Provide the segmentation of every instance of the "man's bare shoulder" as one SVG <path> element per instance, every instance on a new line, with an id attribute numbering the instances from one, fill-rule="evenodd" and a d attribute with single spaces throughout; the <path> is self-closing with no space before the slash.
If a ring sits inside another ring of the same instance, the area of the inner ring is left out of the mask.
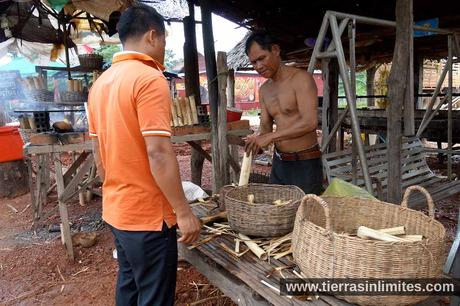
<path id="1" fill-rule="evenodd" d="M 267 79 L 260 87 L 259 90 L 261 94 L 271 86 L 271 80 Z"/>

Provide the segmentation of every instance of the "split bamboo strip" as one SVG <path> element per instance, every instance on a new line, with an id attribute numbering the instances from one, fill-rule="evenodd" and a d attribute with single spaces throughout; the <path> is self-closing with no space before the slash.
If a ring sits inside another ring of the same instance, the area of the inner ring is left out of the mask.
<path id="1" fill-rule="evenodd" d="M 193 120 L 193 124 L 197 124 L 199 123 L 198 118 L 196 105 L 195 98 L 192 94 L 192 96 L 189 96 L 189 101 L 192 113 Z"/>
<path id="2" fill-rule="evenodd" d="M 405 227 L 403 226 L 399 226 L 397 227 L 387 228 L 378 230 L 379 232 L 388 234 L 393 235 L 401 235 L 405 234 Z"/>
<path id="3" fill-rule="evenodd" d="M 179 104 L 181 109 L 182 117 L 184 125 L 189 125 L 187 110 L 186 105 L 184 98 L 179 98 Z"/>
<path id="4" fill-rule="evenodd" d="M 182 113 L 180 106 L 179 100 L 177 98 L 173 100 L 176 111 L 178 122 L 178 126 L 183 126 L 184 124 Z"/>
<path id="5" fill-rule="evenodd" d="M 261 248 L 253 241 L 247 236 L 240 233 L 238 234 L 240 238 L 248 247 L 258 258 L 262 260 L 266 260 L 267 259 L 267 255 L 265 251 Z"/>
<path id="6" fill-rule="evenodd" d="M 185 105 L 187 113 L 187 117 L 189 125 L 193 125 L 193 118 L 192 111 L 189 100 L 186 96 L 184 99 L 185 103 Z"/>
<path id="7" fill-rule="evenodd" d="M 407 241 L 422 241 L 423 239 L 423 235 L 403 235 L 398 237 L 401 238 Z"/>
<path id="8" fill-rule="evenodd" d="M 389 234 L 383 233 L 378 231 L 364 226 L 360 226 L 358 229 L 357 233 L 358 237 L 365 238 L 372 238 L 378 240 L 392 242 L 404 242 L 405 240 L 401 238 Z"/>
<path id="9" fill-rule="evenodd" d="M 173 123 L 174 128 L 175 127 L 179 126 L 177 115 L 176 109 L 174 105 L 174 100 L 171 100 L 170 106 L 171 110 L 171 115 Z"/>

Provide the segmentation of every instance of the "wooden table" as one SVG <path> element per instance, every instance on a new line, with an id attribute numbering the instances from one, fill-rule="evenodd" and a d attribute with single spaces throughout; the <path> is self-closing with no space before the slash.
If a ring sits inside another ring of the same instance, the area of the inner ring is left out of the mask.
<path id="1" fill-rule="evenodd" d="M 24 147 L 24 154 L 29 172 L 29 182 L 31 193 L 31 199 L 34 210 L 34 227 L 36 228 L 42 220 L 42 208 L 47 200 L 47 195 L 55 185 L 57 188 L 58 204 L 61 222 L 61 237 L 66 247 L 69 258 L 74 259 L 74 255 L 67 206 L 66 202 L 75 195 L 85 193 L 89 188 L 89 192 L 94 192 L 91 187 L 95 180 L 97 180 L 96 169 L 92 153 L 92 145 L 91 141 L 74 144 L 56 145 L 34 145 L 26 144 Z M 200 134 L 192 134 L 180 136 L 173 136 L 170 140 L 174 143 L 188 143 L 195 148 L 199 148 L 201 153 L 209 160 L 211 159 L 208 153 L 204 151 L 196 141 L 211 140 L 211 133 L 202 133 Z M 79 156 L 75 160 L 65 172 L 63 170 L 61 156 L 62 152 L 71 152 Z M 229 136 L 245 136 L 253 132 L 249 130 L 231 130 L 227 132 Z M 36 181 L 34 185 L 32 177 L 33 172 L 31 158 L 34 154 L 37 158 L 37 164 Z M 50 187 L 50 160 L 54 161 L 54 176 L 56 184 Z M 233 166 L 239 168 L 238 164 L 230 161 Z"/>
<path id="2" fill-rule="evenodd" d="M 301 301 L 293 297 L 282 296 L 274 290 L 261 283 L 261 279 L 279 289 L 281 275 L 277 272 L 272 272 L 276 267 L 291 266 L 295 263 L 287 257 L 282 258 L 278 260 L 271 258 L 270 262 L 259 260 L 253 253 L 248 252 L 237 259 L 222 249 L 219 244 L 224 243 L 232 249 L 235 244 L 233 238 L 226 235 L 221 235 L 204 244 L 193 249 L 189 250 L 187 245 L 179 243 L 179 256 L 191 264 L 213 284 L 219 288 L 225 295 L 241 306 L 247 305 L 254 306 L 270 305 L 281 306 L 288 305 L 307 306 L 349 306 L 354 305 L 331 296 L 321 296 L 317 299 L 309 301 Z M 194 213 L 199 217 L 206 216 L 211 208 L 200 203 L 192 204 Z M 438 305 L 439 297 L 436 296 L 416 305 L 420 306 Z M 281 271 L 286 278 L 297 278 L 290 267 Z M 272 273 L 270 277 L 266 277 L 270 273 Z"/>

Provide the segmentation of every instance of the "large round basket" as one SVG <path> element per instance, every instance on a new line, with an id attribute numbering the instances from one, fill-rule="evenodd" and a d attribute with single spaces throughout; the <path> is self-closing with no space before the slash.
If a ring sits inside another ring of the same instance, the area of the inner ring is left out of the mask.
<path id="1" fill-rule="evenodd" d="M 54 94 L 53 92 L 46 89 L 35 89 L 27 92 L 26 93 L 31 100 L 38 102 L 53 102 L 54 100 Z"/>
<path id="2" fill-rule="evenodd" d="M 77 92 L 61 91 L 60 94 L 61 102 L 86 102 L 88 98 L 88 92 Z"/>
<path id="3" fill-rule="evenodd" d="M 431 197 L 427 191 L 419 186 L 412 186 L 407 189 L 401 206 L 388 203 L 359 198 L 329 197 L 320 198 L 314 195 L 307 195 L 303 198 L 296 217 L 292 241 L 294 259 L 304 275 L 308 278 L 370 278 L 374 279 L 395 278 L 408 278 L 412 279 L 440 277 L 446 252 L 445 238 L 446 232 L 442 224 L 434 219 L 434 206 Z M 407 234 L 414 234 L 423 235 L 424 239 L 420 241 L 410 242 L 391 242 L 363 239 L 352 235 L 360 225 L 376 229 L 404 226 Z M 409 305 L 425 300 L 427 296 L 338 296 L 352 303 L 363 305 Z M 426 195 L 429 208 L 429 217 L 420 212 L 407 208 L 407 202 L 410 194 L 413 190 L 418 190 Z"/>
<path id="4" fill-rule="evenodd" d="M 263 184 L 248 184 L 250 185 L 236 187 L 225 193 L 225 205 L 230 226 L 235 230 L 245 235 L 261 237 L 274 237 L 284 235 L 292 231 L 297 210 L 304 193 L 301 189 L 295 186 Z M 250 204 L 248 201 L 248 195 L 254 195 L 254 203 Z M 279 200 L 282 204 L 278 205 L 273 203 Z"/>

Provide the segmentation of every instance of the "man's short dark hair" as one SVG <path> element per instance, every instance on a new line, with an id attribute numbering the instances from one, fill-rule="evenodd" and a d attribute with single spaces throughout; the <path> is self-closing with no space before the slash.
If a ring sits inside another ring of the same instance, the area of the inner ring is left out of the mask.
<path id="1" fill-rule="evenodd" d="M 144 4 L 135 4 L 124 11 L 121 16 L 117 26 L 118 31 L 119 35 L 120 41 L 124 44 L 128 38 L 134 38 L 139 37 L 147 32 L 152 29 L 156 30 L 160 35 L 164 35 L 165 31 L 164 19 L 154 8 Z"/>
<path id="2" fill-rule="evenodd" d="M 253 43 L 257 43 L 263 50 L 271 51 L 273 45 L 278 44 L 276 40 L 272 35 L 265 31 L 256 31 L 251 33 L 249 37 L 247 38 L 245 46 L 245 52 L 247 56 Z"/>

